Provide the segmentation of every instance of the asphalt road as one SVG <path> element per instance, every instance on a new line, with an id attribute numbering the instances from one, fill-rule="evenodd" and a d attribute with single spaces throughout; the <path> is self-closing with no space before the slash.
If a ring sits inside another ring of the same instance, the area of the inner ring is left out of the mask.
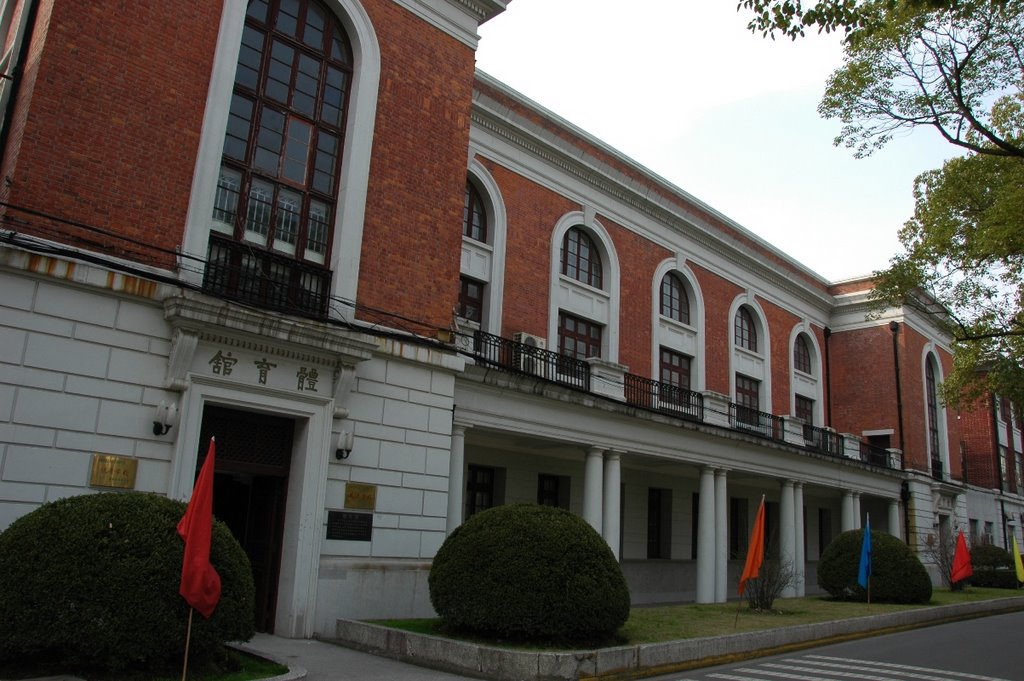
<path id="1" fill-rule="evenodd" d="M 745 662 L 656 677 L 657 681 L 1024 681 L 1024 612 L 1020 612 L 940 625 L 915 630 L 808 649 L 789 654 L 750 660 Z"/>

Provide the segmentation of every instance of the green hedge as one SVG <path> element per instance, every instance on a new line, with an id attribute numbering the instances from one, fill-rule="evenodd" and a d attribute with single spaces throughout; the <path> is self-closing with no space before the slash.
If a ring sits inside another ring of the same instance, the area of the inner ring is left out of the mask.
<path id="1" fill-rule="evenodd" d="M 905 543 L 890 535 L 879 532 L 871 532 L 872 560 L 871 597 L 872 602 L 905 603 L 928 603 L 932 594 L 932 584 L 926 570 L 917 557 Z M 867 599 L 867 591 L 857 583 L 864 530 L 852 530 L 840 534 L 824 551 L 818 566 L 818 584 L 833 597 L 839 599 L 863 601 Z"/>
<path id="2" fill-rule="evenodd" d="M 970 552 L 973 574 L 968 580 L 971 585 L 982 587 L 1013 589 L 1019 588 L 1011 552 L 992 544 L 981 544 L 973 547 Z"/>
<path id="3" fill-rule="evenodd" d="M 428 578 L 432 605 L 448 627 L 492 637 L 520 640 L 573 642 L 592 641 L 610 637 L 629 618 L 630 596 L 620 568 L 607 544 L 583 519 L 562 509 L 535 505 L 519 504 L 492 508 L 471 517 L 449 536 L 436 555 Z"/>
<path id="4" fill-rule="evenodd" d="M 175 528 L 185 510 L 185 504 L 154 495 L 133 492 L 92 494 L 50 502 L 14 522 L 0 537 L 0 661 L 59 662 L 74 670 L 181 669 L 189 607 L 178 592 L 184 545 Z M 194 615 L 190 652 L 190 668 L 202 666 L 218 658 L 224 641 L 248 640 L 254 632 L 254 588 L 248 558 L 224 523 L 214 522 L 210 557 L 222 580 L 222 596 L 210 620 Z"/>

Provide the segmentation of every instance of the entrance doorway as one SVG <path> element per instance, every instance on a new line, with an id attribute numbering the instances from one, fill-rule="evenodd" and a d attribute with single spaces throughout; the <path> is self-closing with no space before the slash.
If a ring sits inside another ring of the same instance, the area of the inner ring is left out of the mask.
<path id="1" fill-rule="evenodd" d="M 294 420 L 222 407 L 208 405 L 204 407 L 197 468 L 202 465 L 211 435 L 216 438 L 216 458 L 213 512 L 217 519 L 225 522 L 248 556 L 252 570 L 255 588 L 255 626 L 257 631 L 273 633 L 275 616 L 287 487 L 294 436 Z"/>

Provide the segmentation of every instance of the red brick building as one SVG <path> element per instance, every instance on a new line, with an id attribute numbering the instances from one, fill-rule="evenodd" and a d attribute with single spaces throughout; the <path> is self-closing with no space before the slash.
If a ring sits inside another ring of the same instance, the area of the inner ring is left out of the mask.
<path id="1" fill-rule="evenodd" d="M 94 474 L 97 462 L 134 471 L 124 487 L 187 499 L 207 438 L 219 441 L 215 504 L 255 563 L 258 628 L 296 637 L 332 632 L 337 618 L 430 614 L 426 575 L 439 544 L 466 516 L 491 505 L 516 502 L 556 504 L 583 515 L 619 557 L 636 603 L 725 600 L 736 582 L 758 498 L 764 495 L 778 538 L 771 551 L 795 567 L 792 595 L 816 590 L 815 563 L 831 538 L 864 522 L 920 545 L 943 528 L 990 522 L 993 498 L 1019 515 L 1018 485 L 993 492 L 970 456 L 976 434 L 936 397 L 951 361 L 949 337 L 910 307 L 869 314 L 870 281 L 828 282 L 726 216 L 473 67 L 478 25 L 503 11 L 505 0 L 226 0 L 183 9 L 163 4 L 24 0 L 2 6 L 7 75 L 0 93 L 0 209 L 0 307 L 0 528 L 53 498 L 110 490 L 110 481 Z M 1017 456 L 1018 428 L 1004 430 Z"/>

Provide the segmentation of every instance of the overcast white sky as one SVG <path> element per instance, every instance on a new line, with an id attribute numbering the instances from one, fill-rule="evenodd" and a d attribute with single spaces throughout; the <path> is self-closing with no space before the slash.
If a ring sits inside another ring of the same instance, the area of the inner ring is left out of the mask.
<path id="1" fill-rule="evenodd" d="M 797 41 L 764 39 L 746 30 L 747 14 L 737 12 L 735 0 L 510 0 L 507 11 L 481 26 L 477 67 L 598 138 L 734 220 L 832 282 L 880 270 L 900 248 L 896 232 L 913 212 L 912 182 L 920 172 L 938 167 L 956 151 L 928 130 L 896 140 L 867 159 L 854 159 L 851 151 L 831 144 L 840 126 L 817 116 L 817 106 L 829 74 L 842 63 L 837 37 L 812 35 Z"/>

